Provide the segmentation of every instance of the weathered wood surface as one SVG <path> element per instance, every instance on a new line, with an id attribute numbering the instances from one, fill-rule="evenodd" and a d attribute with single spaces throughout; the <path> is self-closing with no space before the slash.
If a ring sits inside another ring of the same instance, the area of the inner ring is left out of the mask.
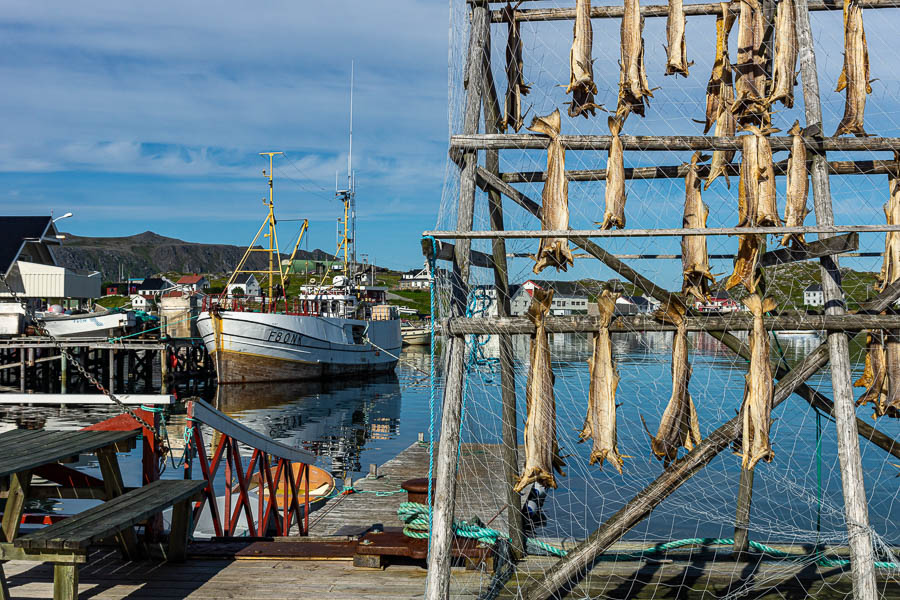
<path id="1" fill-rule="evenodd" d="M 138 436 L 139 430 L 125 431 L 58 431 L 17 429 L 0 434 L 0 476 L 30 469 L 71 457 L 94 452 L 99 449 L 116 444 L 133 441 Z"/>
<path id="2" fill-rule="evenodd" d="M 537 9 L 518 9 L 514 12 L 517 21 L 540 21 L 571 20 L 575 18 L 575 8 L 539 8 Z M 684 16 L 718 16 L 722 9 L 718 3 L 700 3 L 698 4 L 683 4 Z M 622 6 L 591 6 L 590 18 L 619 18 L 623 16 L 624 10 Z M 900 0 L 860 0 L 859 5 L 865 9 L 892 8 L 900 7 Z M 815 0 L 809 3 L 809 11 L 822 11 L 841 10 L 843 3 L 830 0 Z M 641 17 L 667 17 L 667 5 L 646 5 L 641 7 Z M 502 10 L 492 10 L 491 15 L 491 21 L 497 23 L 505 22 Z M 730 10 L 736 14 L 740 13 L 738 5 L 732 5 Z"/>
<path id="3" fill-rule="evenodd" d="M 354 487 L 365 492 L 329 499 L 324 507 L 312 513 L 310 519 L 310 536 L 334 536 L 343 528 L 345 532 L 366 529 L 377 522 L 387 526 L 402 526 L 397 516 L 397 507 L 408 499 L 405 492 L 382 496 L 372 492 L 388 492 L 400 490 L 400 484 L 409 479 L 426 477 L 428 468 L 428 444 L 416 442 L 379 468 L 377 480 L 364 478 L 354 481 Z M 475 444 L 463 443 L 461 449 L 457 482 L 466 482 L 457 486 L 455 513 L 456 519 L 467 519 L 477 515 L 484 521 L 491 519 L 507 506 L 507 493 L 503 476 L 502 447 L 498 444 Z M 489 526 L 506 533 L 506 519 L 498 517 Z M 520 457 L 519 468 L 523 464 Z"/>
<path id="4" fill-rule="evenodd" d="M 893 173 L 896 169 L 896 162 L 892 160 L 860 160 L 856 161 L 831 161 L 827 163 L 829 174 L 852 175 L 876 175 Z M 675 165 L 625 168 L 625 178 L 634 180 L 684 178 L 688 171 L 688 164 Z M 543 182 L 547 174 L 543 171 L 525 171 L 523 172 L 507 172 L 500 175 L 501 179 L 508 183 L 520 183 Z M 607 169 L 566 170 L 565 174 L 568 181 L 598 181 L 605 180 L 607 176 Z M 774 163 L 773 167 L 775 175 L 786 175 L 787 159 Z M 725 166 L 725 174 L 738 177 L 741 163 L 731 163 Z M 709 175 L 710 165 L 699 165 L 697 171 L 699 176 L 704 178 Z"/>
<path id="5" fill-rule="evenodd" d="M 629 136 L 620 136 L 625 151 L 685 151 L 708 150 L 741 150 L 743 136 L 716 137 L 712 136 Z M 451 137 L 451 149 L 470 151 L 496 149 L 546 149 L 549 141 L 547 136 L 535 134 L 456 134 Z M 900 138 L 896 137 L 828 137 L 824 138 L 803 138 L 808 149 L 815 152 L 836 151 L 883 151 L 900 150 Z M 609 150 L 613 137 L 608 135 L 560 135 L 559 139 L 565 150 Z M 769 141 L 772 152 L 790 150 L 793 136 L 770 136 Z"/>
<path id="6" fill-rule="evenodd" d="M 856 332 L 867 329 L 890 329 L 900 327 L 900 315 L 855 314 L 835 315 L 818 315 L 797 314 L 763 317 L 765 330 L 776 331 L 782 330 L 835 331 Z M 526 317 L 475 317 L 449 319 L 447 329 L 450 335 L 489 334 L 533 334 L 536 326 Z M 714 315 L 686 317 L 687 331 L 749 331 L 752 326 L 752 316 L 743 312 L 720 316 Z M 546 328 L 549 333 L 591 333 L 598 329 L 601 317 L 590 315 L 572 315 L 568 316 L 546 317 Z M 622 315 L 615 317 L 608 329 L 614 333 L 631 333 L 641 331 L 675 331 L 675 326 L 656 320 L 652 315 Z"/>
<path id="7" fill-rule="evenodd" d="M 280 559 L 236 560 L 189 559 L 186 563 L 125 562 L 112 550 L 98 549 L 91 553 L 90 562 L 79 567 L 79 588 L 83 598 L 104 600 L 253 598 L 263 600 L 290 598 L 326 598 L 333 600 L 418 599 L 422 597 L 426 571 L 417 565 L 392 565 L 381 571 L 354 568 L 350 560 L 313 561 Z M 568 597 L 714 599 L 741 588 L 745 581 L 752 598 L 771 600 L 789 598 L 845 599 L 851 597 L 849 572 L 842 569 L 824 569 L 802 563 L 792 565 L 765 560 L 756 567 L 729 561 L 729 554 L 696 549 L 692 552 L 672 552 L 660 558 L 676 562 L 636 561 L 602 562 L 596 565 L 582 583 Z M 21 561 L 5 563 L 12 599 L 52 598 L 53 565 Z M 455 568 L 449 598 L 456 600 L 474 600 L 487 585 L 490 574 Z M 515 598 L 517 591 L 549 568 L 554 558 L 530 557 L 520 564 L 517 572 L 501 594 L 500 598 Z M 877 590 L 887 598 L 900 597 L 900 585 L 880 577 Z M 633 551 L 648 544 L 621 543 L 610 551 Z"/>
<path id="8" fill-rule="evenodd" d="M 92 543 L 138 523 L 185 499 L 195 497 L 205 486 L 205 480 L 158 480 L 66 519 L 15 540 L 15 546 L 29 550 L 77 550 L 86 548 Z"/>
<path id="9" fill-rule="evenodd" d="M 622 238 L 645 237 L 720 236 L 742 234 L 763 234 L 782 235 L 790 233 L 804 233 L 831 234 L 861 232 L 875 233 L 893 231 L 900 231 L 900 225 L 879 224 L 875 225 L 859 225 L 843 226 L 824 224 L 824 225 L 780 227 L 765 226 L 702 228 L 645 228 L 606 230 L 601 229 L 535 230 L 508 230 L 501 232 L 489 230 L 432 230 L 426 231 L 422 234 L 436 238 L 465 240 L 507 238 L 505 239 L 578 238 L 604 238 L 613 237 Z"/>

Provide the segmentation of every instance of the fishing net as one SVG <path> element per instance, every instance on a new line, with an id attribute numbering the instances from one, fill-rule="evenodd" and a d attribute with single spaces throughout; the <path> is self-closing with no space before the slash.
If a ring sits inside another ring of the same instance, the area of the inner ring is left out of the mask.
<path id="1" fill-rule="evenodd" d="M 641 418 L 654 435 L 672 391 L 672 332 L 613 333 L 613 356 L 620 378 L 616 397 L 618 450 L 625 457 L 622 475 L 608 463 L 588 465 L 591 442 L 578 443 L 587 410 L 591 334 L 552 334 L 549 346 L 555 382 L 556 437 L 567 472 L 545 496 L 525 489 L 522 502 L 531 494 L 529 548 L 536 554 L 563 554 L 592 533 L 661 474 L 665 466 L 651 454 L 650 439 Z M 767 566 L 720 589 L 699 575 L 663 576 L 624 570 L 613 576 L 598 565 L 582 579 L 572 596 L 670 596 L 682 585 L 727 598 L 777 587 L 798 570 L 840 565 L 839 557 L 821 551 L 848 546 L 834 420 L 795 394 L 773 409 L 770 437 L 775 459 L 755 466 L 749 534 L 753 549 L 769 551 Z M 671 494 L 607 553 L 607 557 L 657 547 L 643 557 L 644 569 L 666 553 L 663 544 L 692 550 L 701 569 L 738 571 L 730 554 L 742 460 L 728 447 Z M 504 490 L 507 483 L 495 450 L 502 446 L 502 383 L 498 365 L 499 333 L 466 337 L 463 415 L 455 518 L 457 522 L 477 517 L 502 540 L 506 531 L 505 492 L 484 499 L 485 489 Z M 647 18 L 643 32 L 644 62 L 652 94 L 644 117 L 629 115 L 622 135 L 702 135 L 707 84 L 715 53 L 715 16 L 689 16 L 685 27 L 690 76 L 666 76 L 666 18 Z M 573 21 L 520 22 L 525 80 L 531 91 L 521 99 L 526 123 L 560 108 L 563 135 L 609 135 L 606 112 L 587 119 L 565 115 Z M 604 289 L 627 296 L 650 296 L 573 244 L 575 263 L 567 272 L 532 272 L 538 239 L 507 239 L 506 248 L 514 301 L 527 308 L 531 288 L 556 289 L 554 314 L 584 314 L 589 306 L 565 304 L 566 299 L 592 304 Z M 703 438 L 738 414 L 749 363 L 704 332 L 690 333 L 691 392 Z M 896 458 L 862 437 L 860 442 L 869 519 L 881 578 L 894 579 L 899 572 L 891 548 L 900 544 Z M 873 83 L 865 111 L 867 132 L 882 137 L 900 136 L 897 120 L 899 84 L 889 66 L 876 57 L 891 56 L 892 30 L 900 16 L 896 9 L 864 11 Z M 686 189 L 683 176 L 626 180 L 626 230 L 681 228 Z M 596 242 L 651 281 L 675 293 L 682 289 L 681 237 L 596 238 Z M 844 111 L 844 95 L 833 92 L 842 67 L 844 43 L 841 10 L 811 12 L 825 134 L 832 136 Z M 830 177 L 836 225 L 883 225 L 889 185 L 885 174 Z M 595 102 L 615 112 L 620 72 L 620 18 L 592 19 Z M 874 297 L 886 234 L 861 232 L 857 250 L 839 256 L 849 310 Z M 449 134 L 461 134 L 466 103 L 465 80 L 470 8 L 465 1 L 450 2 Z M 822 311 L 805 303 L 804 293 L 821 278 L 817 260 L 765 268 L 767 294 L 775 300 L 777 313 Z M 568 183 L 569 227 L 592 230 L 603 219 L 605 180 L 587 180 Z M 735 227 L 737 219 L 738 176 L 731 176 L 730 188 L 721 176 L 702 194 L 709 211 L 707 227 Z M 464 314 L 471 317 L 498 315 L 492 269 L 472 267 Z M 794 366 L 826 340 L 824 334 L 769 334 L 772 361 Z M 529 336 L 513 336 L 519 462 L 523 460 L 522 432 L 526 417 L 525 389 L 529 368 Z M 456 230 L 461 169 L 449 159 L 436 230 Z M 504 149 L 499 153 L 501 174 L 544 172 L 547 167 L 547 150 Z M 732 271 L 737 236 L 706 236 L 716 291 Z M 504 110 L 507 23 L 492 23 L 490 69 Z M 691 152 L 625 150 L 624 167 L 678 166 L 690 160 Z M 530 559 L 503 574 L 519 593 L 548 573 L 557 558 Z M 452 594 L 493 594 L 492 574 L 452 572 Z M 805 125 L 803 94 L 798 78 L 793 109 L 776 104 L 771 123 L 785 135 L 796 119 Z M 606 169 L 607 151 L 566 151 L 566 171 Z M 506 230 L 539 230 L 540 222 L 530 213 L 504 197 L 504 225 Z M 900 421 L 884 417 L 873 421 L 871 405 L 857 408 L 858 417 L 893 438 L 900 438 Z M 472 230 L 491 230 L 487 193 L 478 188 Z M 437 321 L 450 315 L 450 278 L 436 278 Z M 828 152 L 828 161 L 890 160 L 890 152 Z M 865 334 L 850 339 L 852 380 L 862 375 Z M 827 365 L 806 382 L 811 388 L 832 399 L 831 373 Z M 543 183 L 506 177 L 520 193 L 540 204 Z M 518 9 L 574 8 L 574 2 L 523 2 Z M 438 356 L 437 424 L 446 366 Z M 785 177 L 777 177 L 778 214 L 784 215 Z M 492 254 L 491 240 L 472 240 L 472 251 Z M 739 286 L 728 294 L 739 309 L 746 292 Z M 737 24 L 728 43 L 732 63 L 737 55 Z M 653 301 L 623 309 L 623 313 L 653 309 Z M 768 235 L 767 250 L 779 249 L 778 237 Z M 784 151 L 773 154 L 776 162 L 788 159 Z M 826 579 L 817 590 L 826 591 L 834 579 Z M 460 512 L 476 505 L 482 514 Z M 776 547 L 791 555 L 777 557 Z M 804 223 L 815 224 L 813 211 Z"/>

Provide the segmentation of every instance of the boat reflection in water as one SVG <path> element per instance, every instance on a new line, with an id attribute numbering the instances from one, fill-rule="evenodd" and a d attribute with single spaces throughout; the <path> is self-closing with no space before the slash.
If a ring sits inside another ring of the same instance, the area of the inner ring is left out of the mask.
<path id="1" fill-rule="evenodd" d="M 286 444 L 307 450 L 317 456 L 330 458 L 330 465 L 319 463 L 321 467 L 330 469 L 332 474 L 341 477 L 362 471 L 360 455 L 369 440 L 386 440 L 398 435 L 401 404 L 400 382 L 393 372 L 361 380 L 302 381 L 293 383 L 263 384 L 236 384 L 219 387 L 214 403 L 218 409 L 258 432 Z"/>

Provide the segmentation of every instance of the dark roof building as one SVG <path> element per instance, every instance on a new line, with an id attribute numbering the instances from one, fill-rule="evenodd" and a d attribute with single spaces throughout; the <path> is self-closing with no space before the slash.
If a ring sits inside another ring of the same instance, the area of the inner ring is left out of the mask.
<path id="1" fill-rule="evenodd" d="M 42 264 L 57 265 L 48 245 L 59 245 L 58 233 L 51 216 L 0 216 L 0 268 L 6 276 L 17 260 Z"/>

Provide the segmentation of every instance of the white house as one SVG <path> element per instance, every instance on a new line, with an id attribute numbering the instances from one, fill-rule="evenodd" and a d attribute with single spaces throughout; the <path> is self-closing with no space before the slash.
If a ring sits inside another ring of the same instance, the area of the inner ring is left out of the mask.
<path id="1" fill-rule="evenodd" d="M 430 289 L 430 279 L 427 268 L 423 268 L 421 269 L 415 269 L 402 273 L 399 283 L 399 289 Z"/>
<path id="2" fill-rule="evenodd" d="M 154 308 L 154 303 L 151 297 L 138 294 L 134 294 L 130 296 L 132 308 L 136 310 L 149 311 Z"/>
<path id="3" fill-rule="evenodd" d="M 660 302 L 652 298 L 641 296 L 632 296 L 622 295 L 617 298 L 615 303 L 616 305 L 615 309 L 617 314 L 626 315 L 652 313 L 660 307 Z"/>
<path id="4" fill-rule="evenodd" d="M 511 286 L 511 315 L 520 316 L 525 314 L 530 306 L 534 289 L 554 289 L 554 294 L 551 306 L 550 314 L 554 316 L 560 316 L 584 313 L 588 311 L 589 300 L 587 292 L 578 282 L 570 281 L 529 280 L 519 286 Z"/>
<path id="5" fill-rule="evenodd" d="M 261 292 L 260 285 L 258 281 L 252 273 L 248 274 L 244 274 L 243 273 L 235 276 L 234 280 L 227 287 L 226 293 L 229 295 L 233 295 L 238 287 L 244 296 L 259 296 Z"/>
<path id="6" fill-rule="evenodd" d="M 804 289 L 804 304 L 808 306 L 824 306 L 824 293 L 821 284 L 811 284 Z"/>
<path id="7" fill-rule="evenodd" d="M 210 284 L 208 280 L 202 275 L 193 274 L 181 277 L 175 284 L 181 291 L 190 292 L 199 292 L 208 288 Z"/>

